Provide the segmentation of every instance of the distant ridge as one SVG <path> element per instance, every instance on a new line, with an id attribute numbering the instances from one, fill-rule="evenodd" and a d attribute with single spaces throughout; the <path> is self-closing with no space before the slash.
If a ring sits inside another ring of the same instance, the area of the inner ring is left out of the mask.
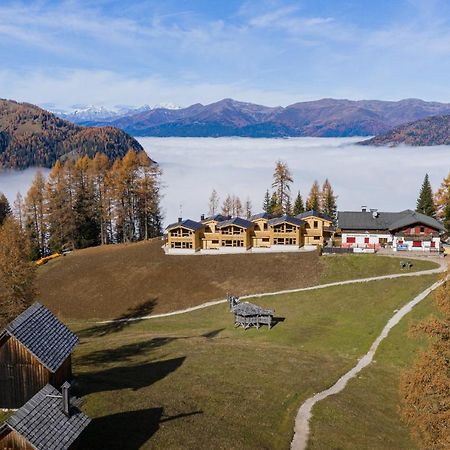
<path id="1" fill-rule="evenodd" d="M 403 144 L 413 146 L 423 146 L 450 145 L 450 115 L 443 115 L 430 117 L 396 127 L 387 133 L 373 137 L 373 138 L 360 142 L 361 145 L 388 146 L 397 146 Z"/>
<path id="2" fill-rule="evenodd" d="M 31 166 L 52 167 L 56 160 L 74 156 L 87 155 L 91 157 L 100 152 L 104 153 L 112 160 L 118 157 L 123 157 L 130 148 L 136 151 L 143 151 L 142 146 L 132 137 L 123 131 L 113 127 L 83 127 L 62 119 L 47 111 L 31 104 L 0 99 L 0 168 L 24 169 Z"/>
<path id="3" fill-rule="evenodd" d="M 208 105 L 198 103 L 185 108 L 176 109 L 160 107 L 131 112 L 116 118 L 86 120 L 72 119 L 84 125 L 113 125 L 135 136 L 155 136 L 168 137 L 172 136 L 195 137 L 241 136 L 246 137 L 300 137 L 305 136 L 326 137 L 372 136 L 386 133 L 398 125 L 437 115 L 450 114 L 450 104 L 423 101 L 418 99 L 408 99 L 397 101 L 364 100 L 358 101 L 330 99 L 295 103 L 286 107 L 270 107 L 229 99 L 225 99 Z"/>

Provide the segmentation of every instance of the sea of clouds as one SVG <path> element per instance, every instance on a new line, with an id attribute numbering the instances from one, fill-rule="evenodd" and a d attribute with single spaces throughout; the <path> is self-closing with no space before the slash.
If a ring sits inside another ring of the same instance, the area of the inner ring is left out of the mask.
<path id="1" fill-rule="evenodd" d="M 361 138 L 300 138 L 278 139 L 223 138 L 138 138 L 151 157 L 159 163 L 163 171 L 163 195 L 162 204 L 167 224 L 180 216 L 198 219 L 202 213 L 208 213 L 208 199 L 212 189 L 216 189 L 223 200 L 228 193 L 238 195 L 244 202 L 247 197 L 253 202 L 253 212 L 260 212 L 265 190 L 271 187 L 273 170 L 276 161 L 280 159 L 288 163 L 294 178 L 292 189 L 293 197 L 299 189 L 305 199 L 312 183 L 316 179 L 321 183 L 328 177 L 337 195 L 339 210 L 358 210 L 362 205 L 383 210 L 394 211 L 414 207 L 425 173 L 429 174 L 434 190 L 438 187 L 442 180 L 450 171 L 450 146 L 428 147 L 399 147 L 395 148 L 359 146 L 354 144 Z M 0 172 L 0 188 L 12 202 L 17 191 L 26 192 L 35 173 L 35 168 L 20 172 Z"/>

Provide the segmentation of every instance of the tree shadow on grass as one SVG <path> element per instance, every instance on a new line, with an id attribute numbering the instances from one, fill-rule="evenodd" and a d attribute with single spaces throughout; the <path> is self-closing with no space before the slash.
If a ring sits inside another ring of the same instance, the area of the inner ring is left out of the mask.
<path id="1" fill-rule="evenodd" d="M 120 316 L 110 321 L 105 321 L 105 323 L 100 323 L 90 328 L 83 330 L 78 333 L 80 337 L 90 337 L 107 335 L 107 334 L 121 331 L 128 326 L 134 323 L 139 322 L 141 317 L 149 316 L 152 313 L 157 302 L 157 298 L 154 298 L 128 309 L 128 311 Z"/>
<path id="2" fill-rule="evenodd" d="M 79 449 L 111 449 L 132 450 L 140 448 L 158 431 L 160 423 L 176 420 L 195 415 L 202 414 L 202 411 L 196 411 L 169 416 L 164 416 L 162 407 L 135 411 L 131 411 L 100 417 L 93 420 L 81 437 L 79 441 Z"/>
<path id="3" fill-rule="evenodd" d="M 158 361 L 154 361 L 149 363 L 130 366 L 124 366 L 114 367 L 99 371 L 79 374 L 77 377 L 77 387 L 83 395 L 94 393 L 126 389 L 136 390 L 147 387 L 164 378 L 179 368 L 185 362 L 185 356 L 171 359 Z"/>

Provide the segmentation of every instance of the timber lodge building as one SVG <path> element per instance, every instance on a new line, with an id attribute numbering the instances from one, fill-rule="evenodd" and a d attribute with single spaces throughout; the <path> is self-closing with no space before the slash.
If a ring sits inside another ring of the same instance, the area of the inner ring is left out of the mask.
<path id="1" fill-rule="evenodd" d="M 308 211 L 294 217 L 286 215 L 276 217 L 266 213 L 254 215 L 249 220 L 238 217 L 229 218 L 219 214 L 206 218 L 202 216 L 199 222 L 188 219 L 183 221 L 180 217 L 177 222 L 166 227 L 167 239 L 165 250 L 168 254 L 199 252 L 207 254 L 226 253 L 246 252 L 295 251 L 313 246 L 321 246 L 331 238 L 334 231 L 332 219 L 325 215 L 315 211 Z"/>

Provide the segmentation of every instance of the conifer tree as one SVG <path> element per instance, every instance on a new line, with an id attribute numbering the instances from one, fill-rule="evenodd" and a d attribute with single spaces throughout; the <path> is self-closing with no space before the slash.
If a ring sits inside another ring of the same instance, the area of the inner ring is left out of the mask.
<path id="1" fill-rule="evenodd" d="M 271 196 L 270 202 L 269 209 L 268 213 L 271 214 L 278 215 L 282 213 L 281 205 L 280 205 L 277 194 L 276 192 L 273 192 Z"/>
<path id="2" fill-rule="evenodd" d="M 441 185 L 436 193 L 434 198 L 434 202 L 436 207 L 436 214 L 437 218 L 441 220 L 444 224 L 448 233 L 450 233 L 450 172 L 447 177 L 442 181 Z"/>
<path id="3" fill-rule="evenodd" d="M 433 194 L 432 188 L 429 179 L 428 174 L 426 174 L 421 188 L 417 202 L 416 211 L 431 217 L 435 217 L 436 213 L 436 208 L 434 203 Z"/>
<path id="4" fill-rule="evenodd" d="M 235 217 L 239 217 L 243 215 L 243 208 L 242 203 L 239 197 L 234 195 L 233 194 L 232 201 L 232 215 Z"/>
<path id="5" fill-rule="evenodd" d="M 7 198 L 6 197 L 1 191 L 0 194 L 0 227 L 6 219 L 7 217 L 11 216 L 11 208 Z"/>
<path id="6" fill-rule="evenodd" d="M 25 228 L 25 218 L 24 205 L 24 201 L 22 195 L 18 191 L 14 202 L 13 209 L 13 215 L 17 222 L 19 226 L 22 230 Z"/>
<path id="7" fill-rule="evenodd" d="M 290 198 L 288 198 L 286 202 L 285 208 L 284 209 L 284 213 L 288 215 L 292 215 L 293 209 Z"/>
<path id="8" fill-rule="evenodd" d="M 45 255 L 47 248 L 47 225 L 45 215 L 45 180 L 41 172 L 38 169 L 25 199 L 25 212 L 26 222 L 25 226 L 29 236 L 31 244 L 31 254 L 33 259 L 37 259 Z"/>
<path id="9" fill-rule="evenodd" d="M 34 300 L 35 293 L 34 280 L 35 266 L 31 262 L 31 255 L 29 241 L 27 235 L 13 218 L 7 217 L 0 229 L 0 328 L 2 328 L 11 320 L 26 309 Z"/>
<path id="10" fill-rule="evenodd" d="M 245 203 L 245 216 L 248 221 L 251 218 L 252 214 L 252 204 L 250 198 L 247 197 L 247 199 Z"/>
<path id="11" fill-rule="evenodd" d="M 323 184 L 321 194 L 321 198 L 322 212 L 328 216 L 334 221 L 336 220 L 337 206 L 336 199 L 337 201 L 337 196 L 334 195 L 334 192 L 328 179 L 327 178 Z"/>
<path id="12" fill-rule="evenodd" d="M 283 213 L 286 209 L 286 205 L 290 197 L 290 186 L 293 182 L 293 178 L 287 164 L 279 160 L 276 164 L 274 173 L 273 178 L 272 186 L 275 190 L 277 198 L 277 205 L 274 212 L 275 214 L 279 214 Z"/>
<path id="13" fill-rule="evenodd" d="M 222 204 L 222 214 L 225 216 L 231 216 L 233 212 L 233 200 L 231 195 L 229 193 Z"/>
<path id="14" fill-rule="evenodd" d="M 219 206 L 219 202 L 220 202 L 219 196 L 216 190 L 214 188 L 209 199 L 209 216 L 213 216 L 217 214 Z"/>
<path id="15" fill-rule="evenodd" d="M 306 210 L 310 211 L 311 210 L 317 211 L 319 212 L 321 211 L 320 198 L 320 189 L 319 184 L 317 180 L 315 180 L 311 188 L 306 204 Z"/>
<path id="16" fill-rule="evenodd" d="M 447 280 L 436 292 L 435 302 L 439 311 L 439 317 L 432 317 L 411 328 L 413 333 L 425 334 L 429 339 L 428 348 L 420 353 L 411 369 L 406 370 L 402 373 L 400 389 L 401 397 L 401 411 L 404 419 L 410 427 L 412 435 L 416 440 L 420 448 L 429 449 L 443 449 L 450 448 L 450 429 L 449 425 L 450 403 L 450 349 L 449 345 L 450 339 L 450 284 Z"/>
<path id="17" fill-rule="evenodd" d="M 305 210 L 303 200 L 300 192 L 299 190 L 295 200 L 293 208 L 293 214 L 296 215 L 303 213 Z"/>
<path id="18" fill-rule="evenodd" d="M 270 213 L 271 205 L 271 198 L 270 194 L 269 189 L 267 189 L 265 195 L 263 203 L 263 211 L 267 213 Z"/>

